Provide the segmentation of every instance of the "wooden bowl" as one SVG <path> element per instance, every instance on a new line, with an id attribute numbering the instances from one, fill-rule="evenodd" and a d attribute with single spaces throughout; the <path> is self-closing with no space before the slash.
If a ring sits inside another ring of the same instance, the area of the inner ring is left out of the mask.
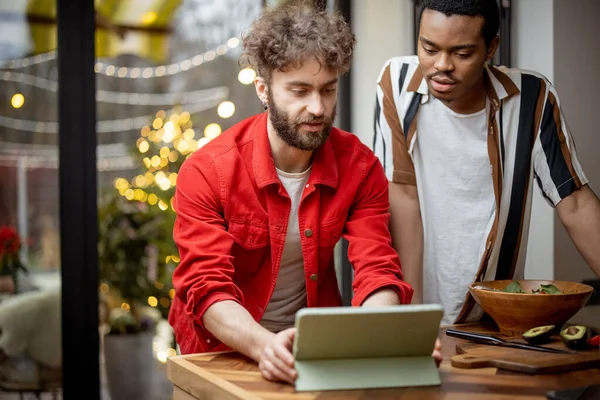
<path id="1" fill-rule="evenodd" d="M 473 283 L 469 288 L 470 293 L 481 307 L 497 324 L 501 334 L 508 336 L 519 336 L 529 329 L 540 326 L 549 325 L 555 325 L 559 328 L 578 312 L 588 301 L 593 292 L 593 288 L 588 285 L 573 282 L 548 280 L 516 280 L 527 293 L 539 288 L 541 284 L 554 284 L 563 294 L 526 294 L 499 292 L 475 288 L 479 285 L 502 291 L 512 280 L 498 280 Z"/>

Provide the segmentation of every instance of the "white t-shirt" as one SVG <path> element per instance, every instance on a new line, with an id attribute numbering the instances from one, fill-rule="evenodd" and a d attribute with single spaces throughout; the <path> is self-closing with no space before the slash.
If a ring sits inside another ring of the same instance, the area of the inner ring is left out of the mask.
<path id="1" fill-rule="evenodd" d="M 475 278 L 485 246 L 485 241 L 492 226 L 495 207 L 495 202 L 491 168 L 487 148 L 487 107 L 475 113 L 466 115 L 455 113 L 432 95 L 428 102 L 421 105 L 418 116 L 418 126 L 413 157 L 424 233 L 423 303 L 438 303 L 444 307 L 443 325 L 451 324 L 456 319 L 464 302 L 468 288 Z"/>
<path id="2" fill-rule="evenodd" d="M 310 168 L 301 173 L 287 173 L 277 169 L 278 176 L 291 200 L 291 206 L 285 242 L 275 289 L 260 323 L 263 327 L 273 332 L 277 332 L 294 326 L 296 312 L 300 309 L 307 306 L 305 274 L 298 219 L 298 209 L 300 200 L 311 170 Z"/>

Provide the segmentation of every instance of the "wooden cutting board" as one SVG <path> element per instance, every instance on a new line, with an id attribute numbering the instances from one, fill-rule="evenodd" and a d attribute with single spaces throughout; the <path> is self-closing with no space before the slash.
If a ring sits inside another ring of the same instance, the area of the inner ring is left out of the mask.
<path id="1" fill-rule="evenodd" d="M 536 374 L 542 374 L 555 373 L 578 370 L 595 367 L 600 367 L 600 349 L 579 351 L 574 354 L 558 354 L 480 344 L 461 340 L 456 346 L 456 355 L 451 358 L 451 365 L 460 368 L 475 368 L 494 367 L 517 372 Z M 543 345 L 545 347 L 551 347 L 565 350 L 566 346 L 558 339 Z M 517 341 L 524 344 L 524 341 Z"/>

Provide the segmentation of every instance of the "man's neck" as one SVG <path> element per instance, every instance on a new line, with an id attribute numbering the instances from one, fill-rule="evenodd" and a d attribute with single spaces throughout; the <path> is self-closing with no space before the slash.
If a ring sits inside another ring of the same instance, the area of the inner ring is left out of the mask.
<path id="1" fill-rule="evenodd" d="M 485 108 L 487 95 L 484 80 L 483 73 L 478 82 L 472 87 L 462 96 L 460 98 L 449 101 L 444 101 L 445 105 L 453 111 L 460 114 L 472 114 Z"/>
<path id="2" fill-rule="evenodd" d="M 280 170 L 289 173 L 298 173 L 306 171 L 310 167 L 312 156 L 314 151 L 305 151 L 288 145 L 278 136 L 269 118 L 268 120 L 267 125 L 268 136 L 271 149 L 275 165 Z"/>

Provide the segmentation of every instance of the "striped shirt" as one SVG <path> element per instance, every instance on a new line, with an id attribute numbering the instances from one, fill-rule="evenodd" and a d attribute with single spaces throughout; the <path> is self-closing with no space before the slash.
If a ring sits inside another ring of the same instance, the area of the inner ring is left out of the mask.
<path id="1" fill-rule="evenodd" d="M 576 155 L 575 144 L 567 127 L 556 90 L 544 76 L 535 72 L 486 65 L 484 75 L 486 91 L 491 104 L 487 117 L 487 145 L 496 204 L 493 225 L 488 235 L 474 281 L 523 278 L 530 218 L 533 183 L 534 178 L 544 197 L 553 208 L 575 190 L 588 183 Z M 417 182 L 413 160 L 413 154 L 418 135 L 417 118 L 420 106 L 428 102 L 430 95 L 416 56 L 390 58 L 384 65 L 378 79 L 374 119 L 374 137 L 373 150 L 381 161 L 389 181 L 416 186 Z M 465 288 L 465 301 L 455 323 L 461 323 L 481 316 L 482 312 Z"/>

